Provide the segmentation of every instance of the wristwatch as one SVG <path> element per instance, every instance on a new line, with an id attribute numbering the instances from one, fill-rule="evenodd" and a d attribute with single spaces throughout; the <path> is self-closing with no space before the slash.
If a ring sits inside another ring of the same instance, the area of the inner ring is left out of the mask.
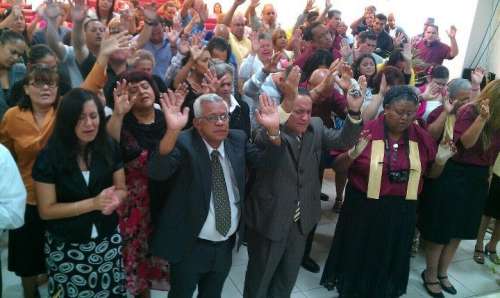
<path id="1" fill-rule="evenodd" d="M 280 138 L 280 131 L 279 129 L 276 135 L 270 135 L 268 131 L 266 132 L 268 136 L 271 141 L 274 141 Z"/>
<path id="2" fill-rule="evenodd" d="M 356 111 L 358 112 L 349 109 L 348 112 L 349 115 L 352 116 L 359 116 L 361 115 L 361 111 Z"/>
<path id="3" fill-rule="evenodd" d="M 145 18 L 144 23 L 150 26 L 154 26 L 158 24 L 158 21 L 156 20 L 146 20 Z"/>

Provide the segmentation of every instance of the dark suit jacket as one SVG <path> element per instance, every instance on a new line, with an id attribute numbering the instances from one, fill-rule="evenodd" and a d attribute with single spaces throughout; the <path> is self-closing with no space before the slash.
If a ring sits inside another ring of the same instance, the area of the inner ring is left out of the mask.
<path id="1" fill-rule="evenodd" d="M 300 143 L 295 135 L 282 126 L 281 132 L 282 144 L 285 148 L 282 154 L 276 157 L 275 166 L 269 169 L 257 169 L 256 181 L 250 192 L 249 198 L 245 201 L 244 218 L 247 226 L 273 241 L 279 241 L 288 235 L 298 201 L 300 201 L 301 211 L 300 225 L 302 233 L 308 234 L 319 220 L 321 208 L 320 203 L 320 194 L 321 186 L 318 176 L 322 150 L 349 148 L 355 144 L 362 129 L 362 124 L 354 124 L 348 119 L 341 131 L 325 128 L 320 118 L 313 117 L 309 126 Z M 256 143 L 261 143 L 262 139 L 256 137 Z"/>
<path id="2" fill-rule="evenodd" d="M 169 180 L 169 188 L 165 203 L 159 212 L 151 242 L 151 250 L 154 255 L 159 256 L 173 263 L 181 261 L 184 256 L 189 253 L 199 234 L 208 215 L 211 191 L 211 164 L 207 149 L 201 137 L 193 127 L 179 134 L 176 145 L 172 152 L 166 155 L 154 154 L 149 161 L 149 175 L 152 180 L 163 181 Z M 259 147 L 248 142 L 246 134 L 240 130 L 230 130 L 228 138 L 224 141 L 224 148 L 232 167 L 239 191 L 240 200 L 244 201 L 245 187 L 246 161 L 256 167 L 272 165 L 272 160 L 267 156 L 275 156 L 275 152 L 281 151 L 283 147 L 275 146 Z M 241 209 L 244 202 L 240 202 Z M 245 212 L 241 211 L 242 217 Z"/>

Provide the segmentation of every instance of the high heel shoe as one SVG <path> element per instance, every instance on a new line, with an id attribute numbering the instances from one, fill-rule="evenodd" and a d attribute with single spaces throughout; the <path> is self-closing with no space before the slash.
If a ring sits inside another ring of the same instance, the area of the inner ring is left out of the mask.
<path id="1" fill-rule="evenodd" d="M 457 294 L 457 291 L 451 283 L 449 287 L 444 285 L 442 281 L 443 280 L 448 279 L 448 276 L 438 276 L 438 279 L 440 283 L 442 289 L 446 292 L 452 295 L 453 295 Z"/>
<path id="2" fill-rule="evenodd" d="M 425 276 L 425 271 L 426 270 L 422 271 L 421 276 L 423 283 L 423 285 L 428 294 L 432 297 L 437 298 L 443 298 L 445 297 L 442 291 L 438 292 L 432 292 L 428 286 L 429 285 L 440 285 L 440 282 L 430 282 L 426 281 Z"/>
<path id="3" fill-rule="evenodd" d="M 492 251 L 491 251 L 485 247 L 484 254 L 488 257 L 490 261 L 497 265 L 500 265 L 500 259 L 496 252 L 496 250 Z"/>

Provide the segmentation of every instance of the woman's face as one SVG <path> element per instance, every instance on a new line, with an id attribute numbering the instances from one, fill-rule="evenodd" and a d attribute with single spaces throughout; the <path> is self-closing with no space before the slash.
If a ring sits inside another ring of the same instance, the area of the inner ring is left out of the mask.
<path id="1" fill-rule="evenodd" d="M 275 47 L 278 51 L 279 50 L 286 48 L 287 44 L 287 40 L 286 35 L 282 32 L 280 32 L 278 37 L 275 41 Z"/>
<path id="2" fill-rule="evenodd" d="M 108 12 L 112 7 L 113 3 L 113 1 L 111 0 L 99 0 L 99 4 L 98 6 L 100 10 Z M 104 17 L 103 15 L 102 17 Z"/>
<path id="3" fill-rule="evenodd" d="M 139 71 L 141 71 L 147 73 L 151 75 L 153 71 L 154 66 L 152 61 L 148 59 L 142 59 L 135 64 L 135 69 Z"/>
<path id="4" fill-rule="evenodd" d="M 148 81 L 142 80 L 143 81 L 133 83 L 131 81 L 128 85 L 128 91 L 130 99 L 135 97 L 135 102 L 133 108 L 138 109 L 145 109 L 152 108 L 154 104 L 155 100 L 155 96 L 154 91 L 152 87 Z"/>
<path id="5" fill-rule="evenodd" d="M 49 54 L 40 59 L 36 61 L 36 64 L 44 65 L 50 68 L 56 68 L 58 63 L 57 62 L 57 58 L 54 56 Z"/>
<path id="6" fill-rule="evenodd" d="M 13 41 L 9 41 L 4 44 L 0 44 L 0 67 L 8 69 L 19 60 L 20 57 L 24 54 L 26 47 L 25 42 L 20 40 Z"/>
<path id="7" fill-rule="evenodd" d="M 359 67 L 360 67 L 360 72 L 361 74 L 366 76 L 370 76 L 374 75 L 376 70 L 375 65 L 375 64 L 373 61 L 373 59 L 367 57 L 363 59 L 362 60 Z"/>
<path id="8" fill-rule="evenodd" d="M 75 129 L 75 133 L 77 137 L 80 144 L 85 145 L 93 141 L 96 137 L 98 132 L 100 120 L 98 110 L 96 105 L 93 100 L 88 100 L 84 103 L 83 108 Z"/>
<path id="9" fill-rule="evenodd" d="M 469 101 L 470 97 L 470 89 L 467 90 L 463 90 L 459 92 L 458 93 L 454 98 L 450 98 L 451 101 L 454 102 L 456 101 L 457 103 L 455 107 L 455 111 Z"/>
<path id="10" fill-rule="evenodd" d="M 209 61 L 211 57 L 210 53 L 206 50 L 205 50 L 197 60 L 194 66 L 195 67 L 195 71 L 201 74 L 204 74 L 208 72 L 208 69 Z"/>
<path id="11" fill-rule="evenodd" d="M 12 24 L 10 29 L 13 31 L 21 34 L 24 33 L 24 32 L 26 28 L 26 24 L 25 19 L 23 14 L 16 16 L 14 21 Z"/>
<path id="12" fill-rule="evenodd" d="M 385 122 L 390 132 L 397 133 L 401 133 L 405 131 L 411 124 L 416 118 L 417 106 L 414 102 L 407 100 L 398 100 L 384 107 L 385 113 Z"/>
<path id="13" fill-rule="evenodd" d="M 40 80 L 32 80 L 28 84 L 24 86 L 25 93 L 30 97 L 32 105 L 39 108 L 44 109 L 53 106 L 57 98 L 57 94 L 58 86 L 56 81 L 48 81 L 48 82 Z"/>
<path id="14" fill-rule="evenodd" d="M 220 3 L 215 3 L 214 6 L 214 12 L 215 14 L 219 14 L 222 13 L 222 8 Z"/>

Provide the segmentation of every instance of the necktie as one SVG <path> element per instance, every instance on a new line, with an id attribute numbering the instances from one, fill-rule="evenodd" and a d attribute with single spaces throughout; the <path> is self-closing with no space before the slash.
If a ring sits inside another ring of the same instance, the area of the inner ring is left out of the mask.
<path id="1" fill-rule="evenodd" d="M 300 201 L 297 201 L 297 205 L 295 210 L 294 215 L 293 221 L 296 222 L 298 222 L 300 218 Z"/>
<path id="2" fill-rule="evenodd" d="M 222 235 L 226 236 L 229 231 L 231 224 L 231 212 L 229 199 L 225 180 L 223 171 L 222 166 L 219 159 L 220 154 L 217 150 L 213 150 L 211 154 L 212 182 L 212 192 L 215 215 L 216 230 Z"/>

